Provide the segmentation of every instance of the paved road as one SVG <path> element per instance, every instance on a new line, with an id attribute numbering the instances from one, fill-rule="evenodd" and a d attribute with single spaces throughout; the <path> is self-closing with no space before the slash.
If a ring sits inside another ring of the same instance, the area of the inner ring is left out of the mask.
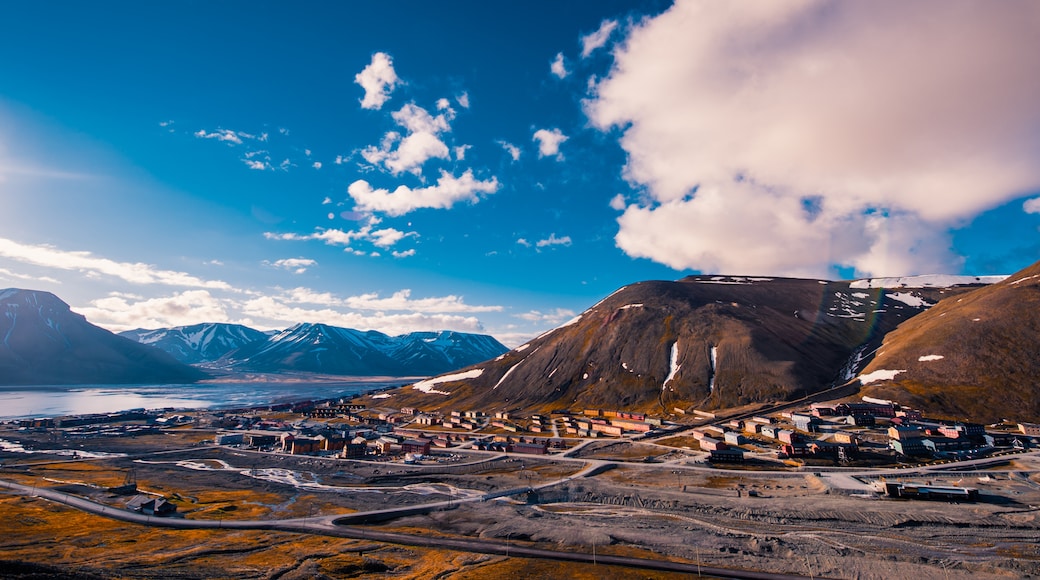
<path id="1" fill-rule="evenodd" d="M 772 579 L 803 580 L 811 577 L 797 575 L 786 575 L 746 570 L 736 570 L 685 563 L 589 553 L 565 552 L 476 539 L 458 539 L 397 533 L 334 525 L 325 518 L 305 518 L 274 520 L 190 520 L 178 518 L 158 518 L 103 505 L 83 498 L 46 488 L 37 488 L 0 480 L 0 486 L 23 495 L 37 496 L 104 517 L 150 526 L 184 529 L 211 529 L 266 530 L 323 535 L 413 546 L 443 548 L 465 552 L 577 562 L 591 564 L 617 565 L 648 570 L 670 571 L 724 578 L 761 580 Z"/>

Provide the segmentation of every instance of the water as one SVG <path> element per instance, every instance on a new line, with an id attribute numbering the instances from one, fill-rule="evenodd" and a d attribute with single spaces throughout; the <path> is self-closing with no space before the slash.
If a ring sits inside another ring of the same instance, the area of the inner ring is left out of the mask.
<path id="1" fill-rule="evenodd" d="M 181 409 L 214 409 L 252 407 L 292 401 L 325 399 L 356 395 L 386 387 L 404 385 L 407 380 L 381 380 L 375 381 L 314 382 L 243 382 L 147 385 L 96 385 L 13 387 L 0 387 L 0 419 L 48 417 L 97 413 L 107 413 L 140 408 L 151 409 L 171 407 Z"/>

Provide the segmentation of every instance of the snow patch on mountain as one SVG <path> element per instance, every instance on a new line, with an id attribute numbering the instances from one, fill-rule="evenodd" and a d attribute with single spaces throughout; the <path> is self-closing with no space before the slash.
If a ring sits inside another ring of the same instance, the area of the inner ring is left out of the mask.
<path id="1" fill-rule="evenodd" d="M 865 385 L 874 382 L 887 380 L 891 380 L 900 373 L 906 372 L 906 370 L 885 370 L 883 369 L 862 375 L 858 377 L 861 384 Z"/>
<path id="2" fill-rule="evenodd" d="M 451 374 L 424 380 L 418 382 L 413 385 L 414 389 L 430 394 L 436 394 L 449 395 L 449 392 L 441 391 L 431 388 L 434 386 L 442 383 L 472 379 L 480 376 L 484 373 L 482 368 L 478 368 L 463 372 Z"/>
<path id="3" fill-rule="evenodd" d="M 673 380 L 680 368 L 678 361 L 679 350 L 677 341 L 672 344 L 670 354 L 670 371 L 662 385 L 662 390 L 666 389 L 669 383 Z"/>
<path id="4" fill-rule="evenodd" d="M 888 297 L 912 307 L 922 307 L 926 308 L 932 306 L 933 304 L 927 301 L 922 298 L 909 293 L 896 292 L 898 293 L 887 294 Z"/>
<path id="5" fill-rule="evenodd" d="M 992 284 L 1000 282 L 1006 279 L 1008 275 L 982 276 L 942 275 L 921 275 L 917 276 L 861 279 L 852 281 L 849 286 L 854 289 L 885 288 L 924 288 L 928 287 L 943 288 L 962 285 L 985 284 Z"/>
<path id="6" fill-rule="evenodd" d="M 927 362 L 941 360 L 945 357 L 942 355 L 937 355 L 933 354 L 931 355 L 924 355 L 919 357 L 918 360 L 920 362 Z"/>

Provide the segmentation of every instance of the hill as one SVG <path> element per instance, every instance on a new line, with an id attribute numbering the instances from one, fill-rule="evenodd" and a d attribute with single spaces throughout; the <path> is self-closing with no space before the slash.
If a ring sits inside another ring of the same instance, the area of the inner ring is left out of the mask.
<path id="1" fill-rule="evenodd" d="M 433 408 L 536 410 L 559 408 L 620 408 L 651 411 L 725 408 L 757 402 L 796 398 L 853 378 L 865 362 L 862 354 L 873 351 L 887 332 L 949 295 L 963 293 L 966 287 L 883 288 L 860 282 L 720 276 L 693 276 L 675 282 L 661 281 L 640 282 L 620 289 L 573 320 L 495 359 L 454 374 L 423 381 L 394 392 L 394 404 Z"/>
<path id="2" fill-rule="evenodd" d="M 994 422 L 1004 418 L 1021 421 L 1040 421 L 1040 267 L 1038 263 L 996 284 L 943 300 L 927 312 L 906 322 L 886 337 L 876 356 L 863 372 L 864 393 L 931 410 L 941 410 L 950 417 L 970 417 L 977 421 Z"/>
<path id="3" fill-rule="evenodd" d="M 181 364 L 162 351 L 135 342 L 88 323 L 83 316 L 72 312 L 67 304 L 48 292 L 17 289 L 0 289 L 0 384 L 9 385 L 165 383 L 193 382 L 207 376 L 200 370 Z"/>

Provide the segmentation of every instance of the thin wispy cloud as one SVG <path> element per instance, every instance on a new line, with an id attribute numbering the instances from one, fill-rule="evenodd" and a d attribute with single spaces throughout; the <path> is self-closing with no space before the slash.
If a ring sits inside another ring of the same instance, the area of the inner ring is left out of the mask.
<path id="1" fill-rule="evenodd" d="M 233 290 L 228 283 L 217 280 L 205 280 L 184 272 L 163 269 L 144 263 L 120 262 L 96 256 L 88 251 L 67 251 L 52 246 L 26 244 L 0 237 L 0 257 L 32 265 L 63 270 L 77 271 L 92 275 L 114 277 L 133 284 L 151 285 L 156 284 L 172 286 Z"/>
<path id="2" fill-rule="evenodd" d="M 592 53 L 606 45 L 611 35 L 618 26 L 617 20 L 604 20 L 596 31 L 581 38 L 582 50 L 581 54 L 582 58 L 588 58 Z"/>
<path id="3" fill-rule="evenodd" d="M 273 267 L 287 270 L 295 274 L 303 274 L 310 268 L 317 265 L 316 261 L 312 259 L 302 258 L 289 258 L 285 259 L 280 259 L 273 262 L 265 262 L 265 264 Z"/>

